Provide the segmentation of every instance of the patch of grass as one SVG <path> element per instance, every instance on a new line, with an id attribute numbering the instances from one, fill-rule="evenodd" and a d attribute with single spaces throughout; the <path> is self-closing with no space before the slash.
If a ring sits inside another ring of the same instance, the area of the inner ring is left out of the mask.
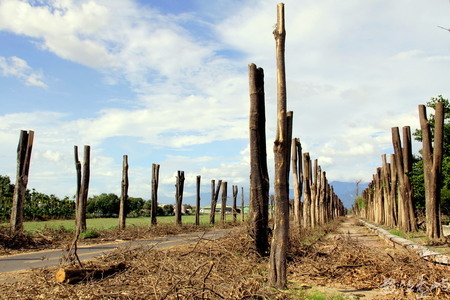
<path id="1" fill-rule="evenodd" d="M 289 297 L 290 299 L 307 300 L 343 300 L 354 299 L 337 291 L 325 288 L 319 287 L 306 288 L 300 284 L 300 287 L 291 287 L 288 291 Z"/>
<path id="2" fill-rule="evenodd" d="M 63 228 L 68 231 L 73 231 L 75 227 L 75 220 L 50 220 L 48 221 L 30 221 L 24 222 L 24 231 L 34 234 L 39 231 L 47 231 L 43 228 L 51 228 L 58 229 Z M 94 218 L 90 219 L 87 219 L 87 226 L 89 229 L 102 230 L 112 230 L 118 228 L 118 218 Z M 138 218 L 126 218 L 126 226 L 150 226 L 150 217 L 140 217 Z M 159 216 L 157 219 L 158 224 L 175 224 L 175 216 Z M 195 215 L 187 215 L 182 217 L 183 224 L 195 224 Z M 205 226 L 209 226 L 209 215 L 200 215 L 200 225 Z M 216 219 L 215 221 L 216 225 L 221 225 L 220 215 L 216 215 Z M 232 222 L 232 215 L 227 215 L 226 223 Z M 0 225 L 9 225 L 5 223 Z M 240 220 L 239 215 L 237 220 Z"/>
<path id="3" fill-rule="evenodd" d="M 100 236 L 100 235 L 97 231 L 90 229 L 87 230 L 80 235 L 82 239 L 87 239 L 96 238 Z"/>
<path id="4" fill-rule="evenodd" d="M 407 238 L 407 235 L 402 231 L 398 229 L 394 228 L 395 229 L 390 229 L 389 232 L 394 235 L 396 235 L 403 238 Z"/>

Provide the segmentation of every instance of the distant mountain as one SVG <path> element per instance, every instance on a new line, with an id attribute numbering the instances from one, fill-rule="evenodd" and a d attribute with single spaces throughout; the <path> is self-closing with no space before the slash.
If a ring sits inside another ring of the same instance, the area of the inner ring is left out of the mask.
<path id="1" fill-rule="evenodd" d="M 351 208 L 356 197 L 356 183 L 354 182 L 347 182 L 333 181 L 329 183 L 334 187 L 334 191 L 339 197 L 343 203 L 345 207 L 349 209 Z M 359 185 L 359 195 L 361 195 L 362 191 L 368 187 L 368 183 L 363 183 L 362 181 Z"/>

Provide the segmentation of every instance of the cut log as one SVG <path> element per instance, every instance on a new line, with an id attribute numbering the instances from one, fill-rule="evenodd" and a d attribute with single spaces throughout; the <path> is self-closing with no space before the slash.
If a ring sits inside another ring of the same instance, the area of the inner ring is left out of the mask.
<path id="1" fill-rule="evenodd" d="M 95 280 L 99 280 L 112 275 L 120 271 L 124 270 L 126 266 L 125 263 L 118 263 L 120 264 L 103 267 L 95 268 L 84 269 L 86 268 L 81 269 L 69 267 L 67 268 L 63 268 L 59 269 L 55 275 L 57 282 L 62 283 L 74 284 L 82 281 Z"/>

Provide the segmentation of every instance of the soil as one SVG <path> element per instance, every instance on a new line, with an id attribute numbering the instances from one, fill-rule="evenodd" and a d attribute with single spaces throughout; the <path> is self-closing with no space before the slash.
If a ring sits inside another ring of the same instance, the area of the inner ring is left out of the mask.
<path id="1" fill-rule="evenodd" d="M 97 260 L 87 263 L 86 267 L 102 266 L 123 263 L 127 266 L 124 271 L 98 281 L 89 280 L 73 285 L 57 283 L 54 278 L 57 268 L 45 268 L 32 270 L 25 273 L 8 274 L 20 278 L 20 282 L 0 284 L 0 297 L 27 299 L 45 298 L 94 299 L 249 299 L 304 299 L 309 292 L 319 290 L 324 295 L 335 295 L 337 291 L 349 298 L 376 299 L 450 299 L 449 272 L 424 261 L 403 249 L 388 245 L 353 218 L 345 218 L 336 229 L 331 226 L 312 231 L 303 230 L 291 236 L 288 258 L 288 290 L 277 290 L 270 287 L 267 282 L 268 258 L 259 256 L 252 248 L 252 242 L 243 227 L 241 231 L 234 231 L 228 237 L 215 241 L 198 240 L 190 245 L 151 251 L 141 249 L 116 251 Z M 331 232 L 327 235 L 323 236 L 324 232 Z"/>
<path id="2" fill-rule="evenodd" d="M 293 273 L 293 280 L 312 286 L 320 286 L 330 289 L 339 291 L 347 295 L 368 299 L 402 299 L 411 298 L 450 299 L 449 272 L 423 260 L 401 247 L 395 247 L 386 243 L 374 233 L 369 230 L 353 217 L 346 217 L 336 231 L 314 245 L 313 250 L 295 263 L 299 271 Z"/>

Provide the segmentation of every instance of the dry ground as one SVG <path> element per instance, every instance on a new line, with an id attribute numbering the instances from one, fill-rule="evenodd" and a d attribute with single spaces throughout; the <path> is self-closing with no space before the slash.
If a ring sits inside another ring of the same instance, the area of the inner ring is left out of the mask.
<path id="1" fill-rule="evenodd" d="M 127 268 L 120 273 L 98 281 L 89 281 L 73 285 L 55 283 L 54 276 L 56 269 L 36 269 L 21 275 L 23 280 L 19 282 L 0 285 L 0 298 L 35 299 L 43 298 L 52 299 L 66 298 L 75 299 L 306 299 L 309 288 L 318 286 L 327 291 L 343 291 L 347 296 L 381 299 L 399 299 L 425 297 L 432 299 L 450 299 L 448 279 L 449 272 L 438 268 L 401 249 L 396 249 L 388 246 L 351 218 L 345 220 L 332 234 L 322 237 L 324 233 L 331 231 L 333 227 L 329 226 L 320 230 L 293 234 L 289 254 L 289 290 L 281 291 L 269 287 L 267 283 L 267 258 L 260 258 L 252 248 L 252 243 L 245 230 L 234 232 L 226 238 L 216 241 L 199 241 L 190 245 L 162 250 L 145 250 L 141 249 L 117 251 L 92 262 L 88 265 L 108 265 L 124 262 Z"/>

